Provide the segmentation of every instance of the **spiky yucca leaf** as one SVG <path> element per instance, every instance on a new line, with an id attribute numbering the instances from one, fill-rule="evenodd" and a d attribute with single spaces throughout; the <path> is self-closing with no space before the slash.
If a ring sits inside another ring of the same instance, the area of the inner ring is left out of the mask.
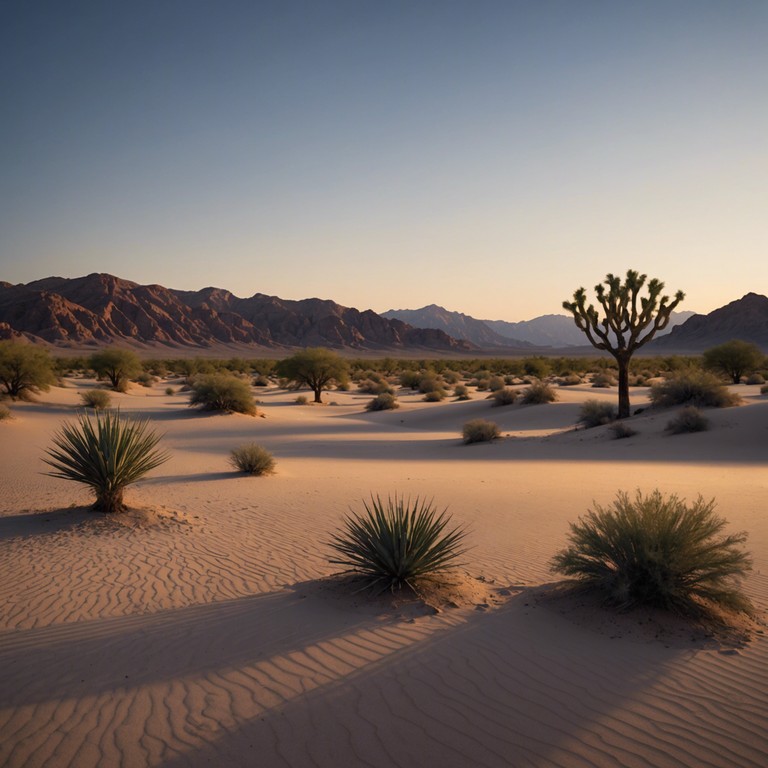
<path id="1" fill-rule="evenodd" d="M 383 502 L 379 496 L 371 496 L 370 504 L 363 500 L 364 513 L 345 515 L 342 532 L 332 536 L 330 545 L 337 555 L 329 561 L 347 567 L 373 585 L 379 585 L 383 589 L 399 589 L 406 585 L 413 588 L 420 578 L 438 573 L 457 565 L 457 559 L 466 551 L 462 544 L 467 532 L 458 527 L 447 530 L 450 519 L 445 509 L 438 514 L 431 501 L 405 499 L 396 495 Z"/>
<path id="2" fill-rule="evenodd" d="M 721 534 L 727 522 L 714 513 L 714 500 L 706 502 L 700 497 L 689 507 L 674 494 L 665 499 L 657 489 L 645 497 L 638 489 L 633 500 L 624 492 L 620 492 L 610 508 L 599 506 L 571 526 L 570 546 L 558 553 L 552 561 L 552 568 L 602 592 L 608 602 L 624 607 L 646 604 L 688 613 L 700 612 L 702 601 L 732 610 L 751 612 L 752 606 L 737 584 L 751 566 L 750 557 L 739 548 L 747 538 L 747 533 Z"/>
<path id="3" fill-rule="evenodd" d="M 169 459 L 168 453 L 156 449 L 160 436 L 149 429 L 149 420 L 128 421 L 117 412 L 96 413 L 94 421 L 83 413 L 75 424 L 65 422 L 59 431 L 52 438 L 54 446 L 46 451 L 47 457 L 42 460 L 55 470 L 45 474 L 85 484 L 92 490 L 96 497 L 94 508 L 105 512 L 117 512 L 123 509 L 123 489 Z"/>

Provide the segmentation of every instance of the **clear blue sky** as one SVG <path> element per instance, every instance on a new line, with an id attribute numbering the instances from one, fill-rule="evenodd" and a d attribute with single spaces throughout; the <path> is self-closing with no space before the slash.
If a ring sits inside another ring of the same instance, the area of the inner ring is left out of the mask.
<path id="1" fill-rule="evenodd" d="M 364 0 L 336 1 L 119 0 L 0 0 L 0 279 L 21 283 L 53 274 L 73 277 L 101 270 L 143 283 L 186 289 L 215 285 L 245 296 L 260 292 L 293 299 L 317 296 L 365 309 L 414 308 L 434 302 L 479 318 L 518 320 L 556 311 L 580 284 L 590 288 L 607 273 L 636 268 L 688 293 L 682 308 L 707 312 L 750 291 L 768 293 L 768 1 L 623 1 Z"/>

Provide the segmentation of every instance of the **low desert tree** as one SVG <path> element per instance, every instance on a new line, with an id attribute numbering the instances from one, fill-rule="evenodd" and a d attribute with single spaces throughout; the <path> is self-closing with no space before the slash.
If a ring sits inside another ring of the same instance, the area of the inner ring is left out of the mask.
<path id="1" fill-rule="evenodd" d="M 45 474 L 86 484 L 97 498 L 93 509 L 108 513 L 120 512 L 126 508 L 123 501 L 125 487 L 137 481 L 150 471 L 165 462 L 170 456 L 157 448 L 160 438 L 149 426 L 148 420 L 131 421 L 122 417 L 119 412 L 106 412 L 102 415 L 97 411 L 94 420 L 83 414 L 77 423 L 65 423 L 53 437 L 53 447 L 46 451 L 47 457 L 42 460 L 55 470 Z"/>
<path id="2" fill-rule="evenodd" d="M 370 502 L 363 502 L 364 511 L 360 513 L 353 512 L 344 518 L 342 530 L 332 536 L 329 544 L 334 553 L 329 562 L 343 566 L 373 587 L 383 591 L 404 588 L 417 589 L 419 580 L 440 574 L 458 564 L 458 559 L 465 553 L 464 540 L 467 532 L 461 527 L 450 527 L 450 517 L 445 510 L 438 512 L 431 501 L 405 499 L 396 495 L 384 501 L 378 496 L 372 496 Z"/>
<path id="3" fill-rule="evenodd" d="M 687 613 L 699 613 L 708 606 L 751 612 L 752 606 L 740 588 L 739 582 L 751 567 L 751 559 L 741 548 L 747 537 L 747 533 L 723 534 L 727 521 L 715 514 L 715 500 L 706 502 L 700 497 L 690 506 L 673 494 L 666 498 L 657 490 L 645 496 L 638 490 L 633 499 L 626 492 L 619 492 L 611 507 L 598 506 L 571 526 L 569 545 L 552 559 L 553 569 L 602 594 L 607 602 L 622 608 L 646 605 Z"/>
<path id="4" fill-rule="evenodd" d="M 742 340 L 735 339 L 709 349 L 703 353 L 703 365 L 705 369 L 722 373 L 730 378 L 733 384 L 738 384 L 743 376 L 761 367 L 764 357 L 760 349 L 756 345 Z"/>
<path id="5" fill-rule="evenodd" d="M 253 395 L 247 381 L 226 373 L 215 373 L 196 376 L 191 384 L 190 406 L 201 406 L 202 410 L 233 412 L 255 415 L 257 411 Z"/>
<path id="6" fill-rule="evenodd" d="M 125 349 L 117 349 L 113 348 L 100 351 L 91 355 L 89 359 L 89 367 L 93 369 L 99 378 L 106 378 L 114 391 L 125 391 L 129 379 L 140 375 L 143 371 L 143 367 L 139 358 L 133 351 Z"/>
<path id="7" fill-rule="evenodd" d="M 624 282 L 618 277 L 608 273 L 604 282 L 594 287 L 601 312 L 592 304 L 587 305 L 586 292 L 583 287 L 574 292 L 573 301 L 563 301 L 563 308 L 571 313 L 578 328 L 583 331 L 591 344 L 596 348 L 607 352 L 615 358 L 618 368 L 618 418 L 627 418 L 630 414 L 629 383 L 629 368 L 632 355 L 668 325 L 672 311 L 684 298 L 684 292 L 678 291 L 672 300 L 662 293 L 665 284 L 654 278 L 646 283 L 647 276 L 629 269 Z M 648 296 L 641 294 L 645 285 Z"/>
<path id="8" fill-rule="evenodd" d="M 278 362 L 276 368 L 278 375 L 283 377 L 299 386 L 305 385 L 314 392 L 314 403 L 321 403 L 322 391 L 334 382 L 338 384 L 345 383 L 348 377 L 348 363 L 337 354 L 327 348 L 307 348 L 290 357 Z"/>
<path id="9" fill-rule="evenodd" d="M 46 349 L 28 344 L 24 344 L 12 341 L 0 341 L 0 382 L 6 395 L 10 396 L 13 400 L 26 399 L 42 391 L 47 391 L 56 380 L 53 369 L 54 363 Z"/>

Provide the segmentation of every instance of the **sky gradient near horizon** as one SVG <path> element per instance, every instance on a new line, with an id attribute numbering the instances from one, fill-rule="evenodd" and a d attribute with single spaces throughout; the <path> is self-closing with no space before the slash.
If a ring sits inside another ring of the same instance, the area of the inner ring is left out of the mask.
<path id="1" fill-rule="evenodd" d="M 768 3 L 763 0 L 642 2 L 453 0 L 239 1 L 26 2 L 7 0 L 0 5 L 0 281 L 25 282 L 51 275 L 74 277 L 97 271 L 185 290 L 214 285 L 244 297 L 259 292 L 294 300 L 315 296 L 364 309 L 416 308 L 433 303 L 480 318 L 516 321 L 556 312 L 581 284 L 590 289 L 608 273 L 638 269 L 688 294 L 680 308 L 708 312 L 751 291 L 768 293 Z"/>

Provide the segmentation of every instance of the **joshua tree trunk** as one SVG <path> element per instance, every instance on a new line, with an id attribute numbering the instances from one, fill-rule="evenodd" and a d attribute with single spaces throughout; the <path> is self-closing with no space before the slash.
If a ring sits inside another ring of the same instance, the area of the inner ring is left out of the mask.
<path id="1" fill-rule="evenodd" d="M 630 414 L 629 381 L 629 357 L 617 356 L 618 370 L 618 419 L 628 418 Z"/>

